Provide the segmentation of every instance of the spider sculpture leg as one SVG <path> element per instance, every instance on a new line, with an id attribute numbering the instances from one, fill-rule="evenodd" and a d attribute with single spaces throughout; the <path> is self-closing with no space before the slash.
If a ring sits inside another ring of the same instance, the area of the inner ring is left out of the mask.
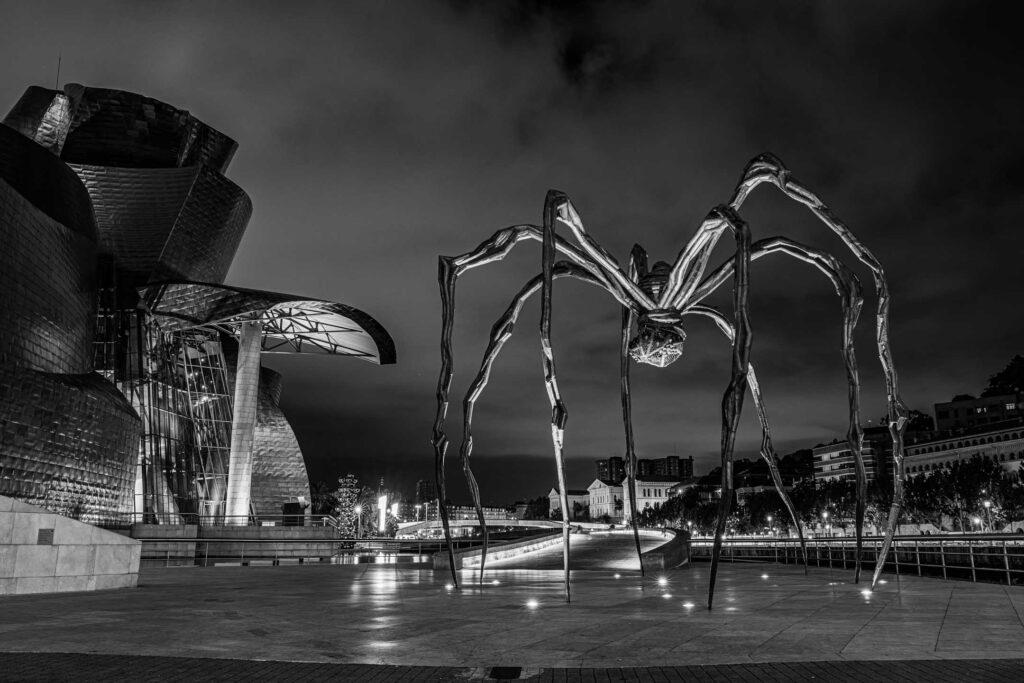
<path id="1" fill-rule="evenodd" d="M 542 280 L 540 332 L 545 384 L 552 409 L 551 425 L 552 441 L 560 490 L 560 501 L 562 513 L 563 542 L 564 586 L 566 603 L 570 601 L 570 531 L 567 486 L 565 477 L 563 448 L 564 430 L 568 415 L 565 405 L 560 396 L 556 374 L 551 339 L 552 293 L 555 248 L 554 237 L 557 214 L 568 201 L 564 194 L 550 189 L 545 200 L 544 219 L 544 233 L 542 245 Z"/>
<path id="2" fill-rule="evenodd" d="M 503 314 L 493 325 L 480 367 L 469 388 L 463 401 L 463 440 L 460 452 L 464 471 L 470 473 L 469 459 L 473 448 L 472 422 L 476 404 L 488 383 L 493 366 L 503 348 L 512 335 L 523 306 L 527 299 L 541 289 L 544 275 L 540 274 L 531 279 L 515 296 Z M 571 277 L 603 287 L 602 282 L 587 271 L 574 264 L 562 261 L 553 264 L 552 279 Z M 481 581 L 486 558 L 486 539 L 481 561 Z"/>
<path id="3" fill-rule="evenodd" d="M 636 316 L 632 309 L 623 306 L 622 315 L 621 352 L 620 359 L 620 379 L 626 446 L 627 485 L 629 493 L 629 511 L 636 550 L 640 567 L 641 577 L 645 576 L 638 526 L 636 499 L 637 499 L 636 474 L 637 460 L 636 456 L 631 415 L 630 362 L 629 348 L 632 328 Z M 630 258 L 629 277 L 635 283 L 647 269 L 647 254 L 640 245 L 634 245 Z"/>
<path id="4" fill-rule="evenodd" d="M 751 191 L 762 183 L 772 183 L 788 197 L 803 204 L 843 241 L 856 257 L 872 271 L 878 300 L 876 315 L 876 340 L 887 388 L 888 418 L 895 472 L 894 495 L 882 549 L 877 558 L 872 583 L 872 589 L 877 582 L 895 532 L 903 497 L 903 434 L 906 427 L 908 411 L 899 395 L 897 378 L 889 338 L 889 316 L 890 298 L 883 267 L 871 253 L 817 196 L 796 181 L 778 158 L 765 153 L 749 163 L 728 205 L 737 212 Z M 673 268 L 667 285 L 659 297 L 658 305 L 663 308 L 673 307 L 682 311 L 699 300 L 696 291 L 715 244 L 723 229 L 721 225 L 706 222 L 680 253 Z"/>
<path id="5" fill-rule="evenodd" d="M 844 241 L 857 258 L 872 271 L 878 302 L 876 312 L 876 343 L 886 382 L 889 430 L 892 441 L 892 453 L 894 473 L 894 485 L 893 498 L 882 547 L 877 557 L 871 585 L 872 589 L 876 586 L 896 531 L 904 497 L 904 436 L 909 412 L 899 394 L 897 374 L 892 356 L 889 335 L 890 295 L 883 267 L 875 257 L 831 211 L 817 196 L 797 181 L 781 161 L 772 154 L 764 154 L 755 158 L 748 165 L 730 203 L 737 211 L 751 191 L 762 183 L 767 182 L 775 186 L 786 196 L 804 205 Z"/>
<path id="6" fill-rule="evenodd" d="M 789 495 L 786 491 L 778 466 L 778 457 L 773 445 L 770 427 L 762 394 L 752 361 L 748 366 L 748 383 L 754 405 L 762 431 L 762 441 L 760 453 L 768 466 L 775 487 L 795 526 L 799 540 L 806 574 L 808 570 L 808 562 L 805 541 L 801 522 Z M 711 318 L 732 344 L 735 334 L 732 325 L 724 314 L 710 306 L 696 305 L 687 311 L 687 314 L 702 315 Z"/>
<path id="7" fill-rule="evenodd" d="M 447 544 L 451 575 L 455 588 L 459 585 L 447 511 L 444 504 L 446 488 L 445 473 L 445 459 L 448 443 L 444 427 L 454 366 L 452 343 L 455 286 L 459 276 L 469 269 L 502 260 L 521 240 L 530 239 L 544 242 L 546 233 L 553 248 L 564 255 L 584 272 L 588 273 L 623 306 L 632 307 L 637 305 L 633 290 L 640 291 L 614 264 L 614 259 L 598 246 L 584 232 L 581 225 L 573 225 L 570 220 L 578 221 L 578 217 L 565 195 L 551 191 L 545 203 L 545 216 L 550 225 L 549 231 L 533 225 L 518 225 L 498 231 L 470 252 L 457 257 L 439 257 L 439 282 L 442 304 L 441 366 L 436 393 L 437 405 L 432 440 L 435 456 L 435 472 L 440 516 Z M 569 226 L 575 237 L 587 246 L 585 252 L 554 234 L 554 219 Z M 484 525 L 482 508 L 478 492 L 470 485 L 479 522 Z M 603 260 L 599 264 L 590 254 L 595 254 Z M 556 435 L 556 426 L 553 422 L 553 439 Z"/>
<path id="8" fill-rule="evenodd" d="M 863 461 L 862 451 L 863 433 L 860 425 L 859 382 L 853 337 L 863 301 L 861 285 L 856 275 L 834 256 L 783 237 L 775 237 L 759 241 L 752 246 L 752 261 L 772 253 L 781 253 L 813 265 L 829 278 L 841 300 L 843 311 L 843 345 L 842 349 L 848 385 L 849 423 L 847 442 L 854 458 L 856 479 L 856 518 L 857 540 L 855 560 L 855 582 L 859 582 L 862 556 L 862 541 L 866 495 L 866 472 Z M 704 280 L 692 296 L 694 300 L 700 301 L 732 277 L 734 268 L 733 262 L 726 262 Z"/>
<path id="9" fill-rule="evenodd" d="M 749 227 L 730 207 L 720 206 L 712 212 L 735 231 L 737 246 L 735 261 L 734 295 L 735 335 L 733 342 L 732 377 L 722 401 L 722 442 L 721 446 L 722 480 L 721 498 L 709 576 L 708 609 L 712 606 L 723 535 L 733 496 L 733 480 L 732 461 L 738 424 L 747 383 L 747 376 L 752 339 L 749 318 L 749 269 L 751 258 L 751 244 Z"/>

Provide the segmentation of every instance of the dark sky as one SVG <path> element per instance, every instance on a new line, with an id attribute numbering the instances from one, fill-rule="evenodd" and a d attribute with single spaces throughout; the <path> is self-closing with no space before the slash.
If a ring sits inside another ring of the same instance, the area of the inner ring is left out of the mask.
<path id="1" fill-rule="evenodd" d="M 440 307 L 436 281 L 437 256 L 464 253 L 502 226 L 539 222 L 547 188 L 568 192 L 590 233 L 623 263 L 634 241 L 645 245 L 653 260 L 672 261 L 710 208 L 727 200 L 747 160 L 765 150 L 776 154 L 849 225 L 890 271 L 894 353 L 906 403 L 924 411 L 959 392 L 975 392 L 1021 348 L 1021 230 L 1024 225 L 1024 119 L 1018 23 L 996 2 L 463 2 L 62 2 L 0 2 L 0 103 L 13 104 L 28 84 L 53 85 L 58 54 L 62 55 L 61 81 L 140 92 L 189 111 L 240 142 L 229 176 L 251 195 L 255 212 L 228 278 L 230 284 L 302 294 L 355 305 L 380 321 L 396 340 L 399 363 L 383 368 L 346 358 L 275 356 L 265 362 L 285 374 L 283 405 L 302 443 L 312 479 L 330 481 L 348 471 L 410 491 L 415 479 L 432 477 L 431 428 L 439 359 Z M 831 287 L 815 270 L 784 257 L 768 257 L 752 269 L 753 352 L 781 453 L 833 439 L 846 430 L 845 380 L 839 351 L 841 310 Z M 556 284 L 553 335 L 560 386 L 570 414 L 566 442 L 571 487 L 585 487 L 594 477 L 593 459 L 623 453 L 618 381 L 619 308 L 609 295 L 563 279 Z M 477 410 L 475 464 L 487 501 L 501 503 L 545 493 L 555 480 L 534 302 L 528 306 Z M 730 348 L 708 322 L 690 323 L 686 355 L 669 369 L 634 369 L 635 423 L 639 456 L 692 455 L 701 473 L 718 459 L 721 395 L 729 379 Z M 525 280 L 540 271 L 540 245 L 526 242 L 504 262 L 468 272 L 457 295 L 456 372 L 448 424 L 457 454 L 462 396 L 479 363 L 490 327 Z M 756 239 L 781 234 L 839 253 L 872 292 L 870 275 L 826 228 L 772 189 L 762 188 L 743 207 Z M 874 297 L 868 297 L 858 335 L 865 418 L 877 420 L 886 407 L 872 338 Z M 736 457 L 755 457 L 760 435 L 748 401 Z M 726 238 L 712 260 L 716 265 L 732 253 Z M 453 461 L 454 498 L 462 495 Z"/>

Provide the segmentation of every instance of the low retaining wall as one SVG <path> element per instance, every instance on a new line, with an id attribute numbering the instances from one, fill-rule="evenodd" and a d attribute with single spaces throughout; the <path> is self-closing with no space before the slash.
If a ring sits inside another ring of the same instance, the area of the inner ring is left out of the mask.
<path id="1" fill-rule="evenodd" d="M 327 562 L 337 551 L 336 531 L 330 527 L 264 527 L 217 526 L 213 527 L 200 527 L 196 547 L 196 559 L 205 559 L 204 564 L 223 560 L 227 562 L 255 560 L 267 560 L 299 558 L 320 558 Z"/>
<path id="2" fill-rule="evenodd" d="M 198 535 L 198 525 L 146 524 L 132 524 L 131 531 L 132 538 L 144 539 L 141 567 L 190 566 L 195 565 L 196 539 Z"/>
<path id="3" fill-rule="evenodd" d="M 675 568 L 689 561 L 690 557 L 690 536 L 688 532 L 679 530 L 668 530 L 675 535 L 668 542 L 651 550 L 642 553 L 641 558 L 642 565 L 645 571 L 659 570 Z"/>
<path id="4" fill-rule="evenodd" d="M 138 584 L 141 543 L 126 536 L 90 525 L 11 498 L 0 496 L 0 595 L 95 590 L 134 587 Z"/>
<path id="5" fill-rule="evenodd" d="M 488 548 L 488 559 L 503 559 L 538 550 L 562 542 L 562 532 L 559 531 Z M 477 547 L 470 549 L 455 551 L 455 569 L 479 566 L 483 548 Z M 450 565 L 449 555 L 446 549 L 433 555 L 433 569 L 448 569 Z"/>

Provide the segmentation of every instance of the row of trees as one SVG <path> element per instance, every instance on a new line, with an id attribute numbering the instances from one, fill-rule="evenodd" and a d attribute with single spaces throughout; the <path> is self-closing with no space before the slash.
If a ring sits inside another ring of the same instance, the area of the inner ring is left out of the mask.
<path id="1" fill-rule="evenodd" d="M 974 519 L 981 520 L 987 528 L 998 530 L 1011 521 L 1024 519 L 1024 486 L 1021 482 L 1021 473 L 1007 473 L 997 462 L 978 456 L 968 461 L 954 463 L 951 467 L 909 479 L 905 485 L 905 498 L 901 524 L 930 524 L 964 531 L 979 528 Z M 807 480 L 797 483 L 789 494 L 802 524 L 809 526 L 829 524 L 835 528 L 854 527 L 856 492 L 853 482 Z M 642 525 L 688 527 L 701 534 L 712 534 L 718 519 L 718 501 L 707 501 L 695 487 L 661 505 L 643 511 L 638 519 Z M 746 496 L 733 506 L 726 527 L 738 534 L 763 533 L 773 526 L 780 534 L 792 533 L 790 518 L 775 490 L 765 490 Z M 880 529 L 886 522 L 892 501 L 891 482 L 879 481 L 868 486 L 865 523 Z"/>

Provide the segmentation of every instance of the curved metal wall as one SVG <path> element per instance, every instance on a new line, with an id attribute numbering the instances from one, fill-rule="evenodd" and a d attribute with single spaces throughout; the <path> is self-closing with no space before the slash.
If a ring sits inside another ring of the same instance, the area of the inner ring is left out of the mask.
<path id="1" fill-rule="evenodd" d="M 263 366 L 261 371 L 257 421 L 254 437 L 251 494 L 252 505 L 257 515 L 280 515 L 284 503 L 295 503 L 299 496 L 309 501 L 310 491 L 309 480 L 302 453 L 290 424 L 278 405 L 281 386 L 281 374 Z"/>
<path id="2" fill-rule="evenodd" d="M 136 413 L 116 388 L 98 374 L 62 375 L 41 372 L 0 363 L 0 493 L 81 520 L 91 522 L 121 519 L 132 512 L 136 459 L 141 432 L 141 423 Z"/>
<path id="3" fill-rule="evenodd" d="M 66 162 L 93 165 L 144 168 L 163 168 L 205 165 L 223 174 L 237 148 L 235 141 L 195 118 L 190 113 L 149 97 L 130 92 L 68 84 L 62 92 L 34 86 L 28 89 L 4 120 L 5 124 L 61 156 Z"/>
<path id="4" fill-rule="evenodd" d="M 83 373 L 92 371 L 92 347 L 95 325 L 95 293 L 92 287 L 94 275 L 94 244 L 86 238 L 73 232 L 39 212 L 4 181 L 0 180 L 0 289 L 4 302 L 0 309 L 0 362 L 55 373 Z"/>
<path id="5" fill-rule="evenodd" d="M 96 312 L 96 232 L 88 196 L 76 175 L 63 162 L 17 132 L 0 125 L 0 290 L 4 299 L 0 311 L 0 493 L 80 519 L 98 521 L 131 513 L 135 463 L 141 431 L 139 418 L 118 391 L 100 375 L 92 373 Z"/>
<path id="6" fill-rule="evenodd" d="M 129 286 L 141 286 L 151 281 L 178 279 L 223 282 L 245 230 L 252 211 L 251 201 L 241 188 L 208 167 L 153 169 L 121 168 L 72 164 L 87 189 L 92 201 L 97 221 L 100 253 L 112 256 L 119 272 L 127 278 Z"/>

